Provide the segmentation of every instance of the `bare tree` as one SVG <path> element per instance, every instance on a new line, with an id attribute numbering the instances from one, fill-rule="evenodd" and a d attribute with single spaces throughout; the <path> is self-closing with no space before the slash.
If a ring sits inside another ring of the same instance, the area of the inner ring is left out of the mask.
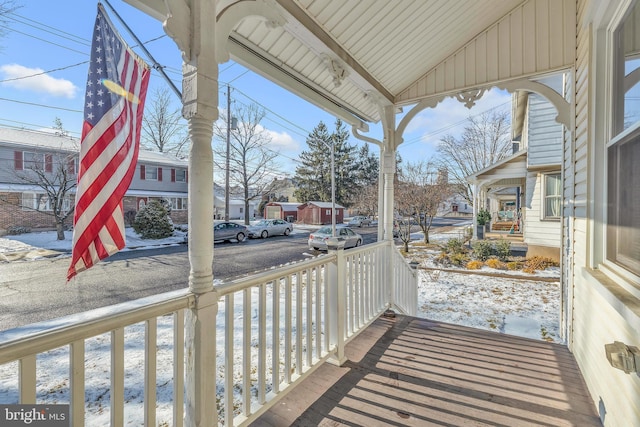
<path id="1" fill-rule="evenodd" d="M 4 37 L 9 31 L 9 20 L 6 16 L 12 13 L 22 6 L 18 6 L 14 0 L 0 0 L 0 39 Z M 2 50 L 2 46 L 0 44 L 0 50 Z"/>
<path id="2" fill-rule="evenodd" d="M 449 184 L 446 171 L 438 168 L 433 163 L 418 162 L 416 163 L 407 163 L 402 172 L 402 180 L 399 185 L 400 189 L 401 205 L 405 214 L 415 221 L 423 233 L 425 245 L 430 243 L 429 234 L 433 222 L 433 218 L 437 216 L 440 207 L 452 194 L 455 187 Z"/>
<path id="3" fill-rule="evenodd" d="M 244 218 L 245 224 L 249 224 L 250 219 L 249 210 L 249 203 L 253 200 L 262 198 L 263 194 L 271 192 L 275 181 L 273 172 L 278 166 L 276 160 L 278 153 L 268 148 L 271 138 L 260 124 L 265 115 L 265 111 L 252 103 L 248 107 L 237 108 L 234 115 L 237 119 L 237 128 L 230 133 L 229 156 L 229 179 L 230 187 L 240 188 L 244 202 Z M 214 162 L 218 170 L 226 172 L 227 146 L 226 142 L 227 134 L 227 127 L 226 118 L 222 118 L 222 126 L 215 124 L 214 133 L 218 140 L 214 147 Z"/>
<path id="4" fill-rule="evenodd" d="M 143 147 L 148 150 L 172 154 L 178 158 L 185 158 L 187 155 L 187 144 L 189 140 L 188 133 L 179 108 L 172 108 L 171 99 L 171 95 L 165 87 L 164 89 L 158 89 L 154 92 L 153 99 L 145 107 L 145 113 L 143 117 L 141 141 Z"/>
<path id="5" fill-rule="evenodd" d="M 0 201 L 25 209 L 52 216 L 55 223 L 58 240 L 65 240 L 64 230 L 65 222 L 74 212 L 74 204 L 71 196 L 76 184 L 76 155 L 62 152 L 55 153 L 31 153 L 33 157 L 20 159 L 22 166 L 21 170 L 16 170 L 15 174 L 18 180 L 26 184 L 36 187 L 41 191 L 30 193 L 23 193 L 23 197 L 16 200 L 2 197 Z"/>
<path id="6" fill-rule="evenodd" d="M 357 193 L 354 195 L 352 207 L 357 209 L 358 213 L 363 215 L 372 216 L 376 214 L 378 209 L 378 187 L 377 182 L 374 184 L 368 185 L 359 189 Z"/>
<path id="7" fill-rule="evenodd" d="M 491 112 L 482 114 L 478 117 L 470 117 L 462 135 L 459 139 L 451 135 L 447 135 L 441 139 L 438 148 L 440 156 L 440 166 L 446 168 L 452 181 L 465 186 L 465 190 L 462 194 L 469 203 L 473 205 L 473 190 L 465 178 L 487 167 L 508 156 L 512 153 L 512 146 L 509 134 L 510 125 L 508 113 Z"/>

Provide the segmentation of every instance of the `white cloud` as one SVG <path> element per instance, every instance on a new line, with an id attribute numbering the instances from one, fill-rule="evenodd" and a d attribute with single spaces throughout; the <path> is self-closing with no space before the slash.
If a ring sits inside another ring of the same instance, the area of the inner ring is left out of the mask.
<path id="1" fill-rule="evenodd" d="M 279 132 L 272 130 L 259 126 L 259 131 L 263 131 L 267 133 L 271 139 L 271 141 L 268 145 L 268 148 L 272 150 L 280 153 L 289 157 L 297 157 L 300 151 L 300 144 L 295 140 L 289 134 L 285 132 Z"/>
<path id="2" fill-rule="evenodd" d="M 15 64 L 0 65 L 0 70 L 4 75 L 3 80 L 14 79 L 19 79 L 8 81 L 1 84 L 22 90 L 27 90 L 52 95 L 57 97 L 74 98 L 78 88 L 69 80 L 54 78 L 46 74 L 42 74 L 44 70 L 37 68 L 30 68 Z"/>

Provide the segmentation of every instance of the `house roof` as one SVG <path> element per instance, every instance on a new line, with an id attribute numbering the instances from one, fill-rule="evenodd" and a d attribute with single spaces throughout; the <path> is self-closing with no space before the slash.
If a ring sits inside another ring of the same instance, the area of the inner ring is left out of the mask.
<path id="1" fill-rule="evenodd" d="M 499 170 L 506 170 L 509 164 L 511 171 L 507 171 L 505 176 L 501 178 L 520 178 L 526 176 L 526 162 L 527 150 L 525 149 L 517 152 L 512 155 L 501 160 L 471 175 L 470 175 L 465 179 L 469 182 L 473 182 L 488 178 L 493 178 L 499 175 Z"/>
<path id="2" fill-rule="evenodd" d="M 302 208 L 306 205 L 313 205 L 322 208 L 329 208 L 329 210 L 332 206 L 331 202 L 311 201 L 309 201 L 309 202 L 308 202 L 298 205 L 298 209 Z M 344 206 L 342 206 L 336 203 L 335 206 L 338 209 L 344 209 Z"/>
<path id="3" fill-rule="evenodd" d="M 78 153 L 80 148 L 80 140 L 69 136 L 64 136 L 54 133 L 30 130 L 4 128 L 0 127 L 0 144 L 17 146 L 27 150 L 32 149 L 50 150 L 57 152 L 73 152 Z M 154 152 L 140 149 L 138 157 L 139 161 L 149 164 L 166 165 L 170 166 L 188 168 L 188 162 L 174 157 L 165 153 Z"/>
<path id="4" fill-rule="evenodd" d="M 280 206 L 285 210 L 293 210 L 298 208 L 301 204 L 302 203 L 290 202 L 269 202 L 268 205 L 272 205 L 270 206 L 276 205 Z"/>
<path id="5" fill-rule="evenodd" d="M 231 0 L 198 3 L 198 14 L 216 15 L 215 39 L 193 40 L 193 34 L 206 34 L 192 29 L 186 2 L 171 2 L 160 0 L 124 0 L 158 20 L 186 52 L 191 43 L 197 43 L 201 51 L 208 49 L 216 55 L 210 62 L 224 63 L 231 58 L 365 132 L 368 128 L 367 122 L 380 122 L 384 113 L 380 106 L 404 107 L 432 97 L 438 102 L 445 95 L 463 94 L 461 100 L 473 103 L 473 95 L 499 83 L 499 87 L 518 79 L 571 68 L 575 60 L 576 1 L 572 0 L 394 0 L 347 1 L 343 0 L 270 0 L 251 2 Z M 205 70 L 207 61 L 202 60 L 202 72 L 215 73 L 214 69 Z M 533 56 L 522 52 L 537 52 Z"/>

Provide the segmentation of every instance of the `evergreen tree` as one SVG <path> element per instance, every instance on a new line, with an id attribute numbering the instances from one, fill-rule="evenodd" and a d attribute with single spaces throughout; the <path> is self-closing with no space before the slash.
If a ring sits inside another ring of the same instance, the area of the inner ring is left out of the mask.
<path id="1" fill-rule="evenodd" d="M 348 132 L 346 126 L 341 120 L 336 120 L 335 131 L 330 134 L 325 124 L 321 121 L 307 138 L 308 151 L 303 151 L 300 156 L 300 165 L 296 169 L 295 180 L 299 185 L 294 194 L 297 199 L 302 202 L 313 201 L 331 202 L 331 145 L 334 144 L 335 183 L 336 203 L 345 206 L 349 206 L 349 202 L 357 184 L 357 172 L 355 156 L 355 147 L 348 144 Z"/>

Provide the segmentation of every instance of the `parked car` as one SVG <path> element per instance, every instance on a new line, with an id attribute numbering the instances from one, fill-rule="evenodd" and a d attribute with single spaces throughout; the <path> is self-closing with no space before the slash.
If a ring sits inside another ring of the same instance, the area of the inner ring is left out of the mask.
<path id="1" fill-rule="evenodd" d="M 293 224 L 280 219 L 263 219 L 249 226 L 248 229 L 249 237 L 254 238 L 266 238 L 271 236 L 280 235 L 288 236 L 293 230 Z"/>
<path id="2" fill-rule="evenodd" d="M 327 250 L 327 240 L 332 237 L 332 226 L 325 226 L 309 234 L 308 245 L 309 249 L 320 250 Z M 363 241 L 362 236 L 345 225 L 338 225 L 336 228 L 336 237 L 340 240 L 345 242 L 345 249 L 362 245 Z"/>
<path id="3" fill-rule="evenodd" d="M 355 226 L 359 227 L 372 225 L 371 224 L 372 220 L 369 218 L 365 216 L 353 216 L 348 223 L 349 226 Z"/>
<path id="4" fill-rule="evenodd" d="M 225 221 L 220 222 L 216 221 L 214 224 L 214 241 L 226 241 L 235 239 L 239 243 L 245 240 L 248 233 L 246 226 L 238 223 Z"/>
<path id="5" fill-rule="evenodd" d="M 214 241 L 228 241 L 235 240 L 239 243 L 245 240 L 248 234 L 247 226 L 238 223 L 226 221 L 214 221 L 214 230 L 213 235 Z M 186 244 L 188 241 L 188 234 L 185 234 L 184 241 Z"/>

